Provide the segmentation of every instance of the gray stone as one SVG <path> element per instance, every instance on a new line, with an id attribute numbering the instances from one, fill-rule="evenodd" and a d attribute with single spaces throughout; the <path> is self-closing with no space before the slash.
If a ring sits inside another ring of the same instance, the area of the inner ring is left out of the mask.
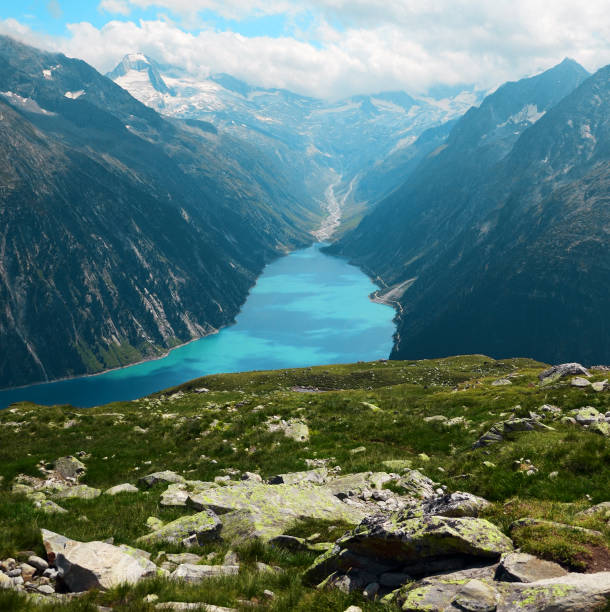
<path id="1" fill-rule="evenodd" d="M 171 578 L 175 580 L 182 580 L 191 583 L 198 583 L 210 578 L 222 576 L 230 576 L 239 574 L 239 565 L 232 566 L 224 565 L 204 565 L 182 564 L 171 574 Z"/>
<path id="2" fill-rule="evenodd" d="M 133 555 L 118 547 L 102 542 L 94 541 L 85 543 L 72 540 L 60 535 L 43 529 L 42 536 L 49 560 L 57 567 L 59 575 L 71 591 L 79 592 L 95 588 L 103 590 L 108 589 L 123 583 L 134 584 L 142 579 L 155 576 L 157 571 L 156 565 L 148 560 L 137 555 Z"/>
<path id="3" fill-rule="evenodd" d="M 57 459 L 54 463 L 54 469 L 57 474 L 63 478 L 70 479 L 79 479 L 86 471 L 86 466 L 79 460 L 72 456 L 65 456 Z"/>
<path id="4" fill-rule="evenodd" d="M 207 541 L 213 540 L 218 537 L 222 525 L 221 521 L 213 511 L 209 510 L 205 510 L 196 514 L 179 518 L 163 526 L 159 529 L 139 538 L 138 542 L 147 544 L 164 542 L 177 544 L 182 542 L 185 538 L 194 537 L 197 543 L 202 544 Z"/>
<path id="5" fill-rule="evenodd" d="M 427 477 L 417 470 L 409 470 L 398 480 L 397 485 L 403 489 L 407 495 L 421 499 L 425 499 L 437 496 L 436 489 L 439 485 Z"/>
<path id="6" fill-rule="evenodd" d="M 139 484 L 149 488 L 159 483 L 180 483 L 185 482 L 184 477 L 172 471 L 166 470 L 164 471 L 157 472 L 141 477 L 138 481 Z"/>
<path id="7" fill-rule="evenodd" d="M 553 430 L 553 428 L 546 425 L 534 418 L 514 418 L 508 420 L 499 422 L 493 425 L 491 429 L 484 434 L 473 444 L 473 448 L 483 447 L 503 440 L 506 434 L 515 432 L 541 430 L 545 431 Z"/>
<path id="8" fill-rule="evenodd" d="M 136 493 L 140 490 L 135 486 L 129 483 L 122 484 L 116 485 L 104 491 L 104 494 L 113 496 L 120 493 Z"/>
<path id="9" fill-rule="evenodd" d="M 609 381 L 605 380 L 603 381 L 599 381 L 592 383 L 592 387 L 594 391 L 598 392 L 602 392 L 609 388 L 608 382 Z"/>
<path id="10" fill-rule="evenodd" d="M 282 484 L 297 484 L 306 482 L 316 484 L 324 484 L 328 477 L 328 470 L 325 468 L 317 468 L 317 469 L 292 473 L 280 474 L 272 477 L 268 479 L 268 483 L 273 485 Z"/>
<path id="11" fill-rule="evenodd" d="M 467 612 L 494 612 L 496 609 L 496 592 L 494 588 L 482 581 L 474 579 L 468 582 L 460 588 L 452 602 L 459 608 Z"/>
<path id="12" fill-rule="evenodd" d="M 13 581 L 5 574 L 1 572 L 0 573 L 0 589 L 9 589 L 13 588 Z"/>
<path id="13" fill-rule="evenodd" d="M 601 518 L 605 520 L 610 518 L 610 501 L 606 501 L 593 506 L 576 514 L 576 518 L 581 518 L 596 517 Z"/>
<path id="14" fill-rule="evenodd" d="M 449 517 L 477 517 L 479 513 L 491 505 L 487 500 L 469 493 L 461 492 L 454 492 L 454 493 L 442 495 L 427 499 L 423 502 L 422 507 L 424 514 Z"/>
<path id="15" fill-rule="evenodd" d="M 69 487 L 54 493 L 53 497 L 56 499 L 93 499 L 101 495 L 101 490 L 83 484 Z"/>
<path id="16" fill-rule="evenodd" d="M 42 559 L 42 558 L 35 555 L 28 556 L 28 564 L 36 569 L 42 573 L 50 567 L 46 560 Z"/>
<path id="17" fill-rule="evenodd" d="M 394 589 L 399 587 L 412 580 L 411 575 L 401 572 L 384 572 L 379 577 L 379 581 L 380 585 Z"/>
<path id="18" fill-rule="evenodd" d="M 574 418 L 578 424 L 583 425 L 590 425 L 605 420 L 604 415 L 600 413 L 597 409 L 591 406 L 586 406 L 581 408 L 580 408 L 569 411 L 568 415 Z"/>
<path id="19" fill-rule="evenodd" d="M 185 564 L 198 564 L 202 559 L 202 557 L 193 553 L 182 553 L 178 554 L 167 554 L 166 557 L 167 561 L 176 565 Z"/>
<path id="20" fill-rule="evenodd" d="M 502 386 L 511 385 L 512 383 L 509 379 L 505 378 L 501 378 L 501 379 L 494 380 L 491 384 L 493 385 L 491 386 Z"/>
<path id="21" fill-rule="evenodd" d="M 45 499 L 43 500 L 35 501 L 34 506 L 39 509 L 46 514 L 67 513 L 67 510 L 62 507 L 56 503 L 50 500 Z"/>
<path id="22" fill-rule="evenodd" d="M 548 384 L 556 381 L 566 376 L 575 375 L 590 376 L 589 372 L 581 364 L 575 363 L 566 363 L 554 366 L 553 366 L 539 374 L 539 379 L 542 384 Z"/>
<path id="23" fill-rule="evenodd" d="M 568 572 L 557 564 L 552 562 L 543 560 L 529 554 L 513 552 L 504 556 L 498 569 L 497 578 L 503 581 L 528 583 L 550 578 L 565 576 Z"/>
<path id="24" fill-rule="evenodd" d="M 258 474 L 251 472 L 245 471 L 241 476 L 241 480 L 250 481 L 261 483 L 263 481 L 262 477 Z"/>
<path id="25" fill-rule="evenodd" d="M 587 379 L 580 377 L 574 377 L 570 382 L 571 386 L 579 388 L 585 388 L 590 386 L 592 384 Z"/>

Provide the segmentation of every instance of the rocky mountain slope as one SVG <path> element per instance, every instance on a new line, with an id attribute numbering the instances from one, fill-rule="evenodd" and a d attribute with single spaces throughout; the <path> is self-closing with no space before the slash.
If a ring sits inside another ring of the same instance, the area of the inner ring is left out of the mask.
<path id="1" fill-rule="evenodd" d="M 610 601 L 609 455 L 610 391 L 607 366 L 587 369 L 573 362 L 553 367 L 522 358 L 499 361 L 479 355 L 420 361 L 385 361 L 279 371 L 208 376 L 139 400 L 85 409 L 14 404 L 0 415 L 0 608 L 31 612 L 61 605 L 64 610 L 196 610 L 393 611 L 481 610 L 547 612 L 605 609 Z"/>
<path id="2" fill-rule="evenodd" d="M 82 61 L 36 50 L 0 36 L 0 304 L 0 386 L 17 385 L 118 366 L 158 354 L 175 345 L 210 332 L 231 321 L 266 261 L 312 240 L 308 232 L 319 224 L 319 207 L 310 199 L 296 199 L 272 160 L 204 122 L 166 120 Z"/>
<path id="3" fill-rule="evenodd" d="M 375 95 L 364 95 L 336 101 L 327 101 L 310 98 L 279 89 L 266 89 L 250 85 L 225 74 L 213 75 L 207 79 L 195 78 L 179 67 L 161 65 L 141 54 L 128 54 L 108 76 L 144 103 L 168 116 L 208 120 L 221 129 L 253 144 L 280 162 L 296 193 L 308 193 L 323 201 L 328 183 L 337 183 L 337 192 L 343 192 L 351 188 L 347 205 L 364 201 L 373 204 L 388 186 L 374 176 L 364 179 L 369 171 L 390 155 L 406 151 L 422 132 L 463 114 L 470 106 L 480 101 L 479 92 L 465 92 L 446 99 L 414 98 L 403 92 L 386 92 Z M 367 181 L 368 188 L 358 192 L 360 178 Z"/>
<path id="4" fill-rule="evenodd" d="M 585 81 L 586 72 L 568 59 L 555 68 L 539 76 L 502 87 L 457 122 L 446 142 L 421 164 L 406 183 L 383 203 L 334 249 L 366 267 L 379 280 L 384 294 L 399 307 L 399 325 L 393 356 L 431 356 L 479 350 L 495 355 L 522 354 L 549 360 L 563 360 L 571 354 L 588 363 L 605 358 L 610 348 L 610 332 L 603 315 L 610 309 L 610 298 L 602 279 L 608 276 L 610 258 L 608 228 L 608 108 L 610 93 L 607 67 Z"/>

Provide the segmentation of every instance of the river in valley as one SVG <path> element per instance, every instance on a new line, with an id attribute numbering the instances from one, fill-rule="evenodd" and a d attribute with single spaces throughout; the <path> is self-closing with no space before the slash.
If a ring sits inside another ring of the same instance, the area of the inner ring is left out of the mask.
<path id="1" fill-rule="evenodd" d="M 281 258 L 268 265 L 250 293 L 234 324 L 213 335 L 197 340 L 173 350 L 165 357 L 97 375 L 76 378 L 10 390 L 0 391 L 0 409 L 16 401 L 27 400 L 46 405 L 63 404 L 85 407 L 121 400 L 134 399 L 206 374 L 296 367 L 387 358 L 392 346 L 394 310 L 388 306 L 372 302 L 367 296 L 377 288 L 365 274 L 342 259 L 326 255 L 320 251 L 319 244 Z"/>

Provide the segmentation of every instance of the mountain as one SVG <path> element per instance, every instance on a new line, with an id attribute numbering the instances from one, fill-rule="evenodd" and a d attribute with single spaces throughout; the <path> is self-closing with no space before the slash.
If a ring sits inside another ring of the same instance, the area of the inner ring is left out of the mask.
<path id="1" fill-rule="evenodd" d="M 548 361 L 579 360 L 590 362 L 605 360 L 610 349 L 610 331 L 604 315 L 610 310 L 610 296 L 605 282 L 610 272 L 609 144 L 608 123 L 610 94 L 609 67 L 591 77 L 570 59 L 541 75 L 503 86 L 457 122 L 445 144 L 423 161 L 403 186 L 384 201 L 332 250 L 349 256 L 375 276 L 383 288 L 379 296 L 399 306 L 398 327 L 393 356 L 431 356 L 475 351 L 493 355 L 522 354 Z"/>
<path id="2" fill-rule="evenodd" d="M 125 57 L 108 76 L 138 99 L 167 116 L 203 120 L 214 124 L 217 128 L 252 144 L 277 161 L 281 165 L 294 193 L 310 196 L 324 203 L 329 185 L 343 194 L 348 205 L 358 200 L 378 200 L 373 180 L 369 181 L 369 188 L 356 195 L 360 178 L 365 176 L 369 168 L 393 152 L 407 148 L 427 129 L 461 115 L 473 104 L 479 101 L 478 93 L 462 93 L 450 99 L 416 99 L 403 92 L 386 92 L 375 95 L 362 95 L 336 101 L 326 101 L 299 95 L 280 89 L 267 89 L 251 85 L 225 74 L 212 75 L 206 79 L 196 78 L 177 66 L 161 66 L 152 59 L 138 54 Z M 170 91 L 163 91 L 155 84 L 160 78 Z"/>
<path id="3" fill-rule="evenodd" d="M 315 203 L 295 198 L 275 165 L 260 152 L 201 121 L 166 120 L 84 62 L 35 49 L 0 36 L 0 304 L 0 387 L 98 371 L 157 355 L 172 347 L 230 324 L 263 266 L 274 257 L 312 241 L 309 232 L 320 222 Z"/>

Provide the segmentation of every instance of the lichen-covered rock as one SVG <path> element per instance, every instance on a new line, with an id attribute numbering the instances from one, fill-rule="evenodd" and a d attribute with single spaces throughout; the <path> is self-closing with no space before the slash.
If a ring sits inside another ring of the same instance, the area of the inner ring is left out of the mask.
<path id="1" fill-rule="evenodd" d="M 499 601 L 496 612 L 513 612 L 517 609 L 521 612 L 572 612 L 589 611 L 601 609 L 610 602 L 610 571 L 591 574 L 585 574 L 571 573 L 561 577 L 542 580 L 532 583 L 495 583 L 499 593 Z"/>
<path id="2" fill-rule="evenodd" d="M 475 561 L 486 560 L 491 562 L 499 559 L 500 555 L 513 549 L 512 542 L 494 525 L 482 519 L 472 518 L 453 518 L 433 516 L 426 516 L 419 518 L 408 518 L 408 511 L 387 515 L 378 515 L 365 518 L 357 528 L 339 539 L 332 549 L 317 559 L 304 575 L 310 583 L 317 583 L 334 571 L 344 571 L 354 567 L 377 573 L 399 570 L 414 575 L 420 572 L 427 572 L 426 563 L 430 559 L 438 570 L 454 567 L 454 559 L 465 560 Z"/>
<path id="3" fill-rule="evenodd" d="M 590 376 L 588 370 L 578 363 L 566 363 L 553 366 L 539 374 L 539 379 L 543 385 L 555 382 L 565 376 L 574 375 Z"/>
<path id="4" fill-rule="evenodd" d="M 54 463 L 54 469 L 57 474 L 63 478 L 76 480 L 86 473 L 86 466 L 78 459 L 72 456 L 66 456 L 57 459 Z"/>
<path id="5" fill-rule="evenodd" d="M 56 499 L 71 499 L 75 498 L 82 499 L 93 499 L 97 497 L 102 493 L 100 489 L 94 488 L 87 485 L 76 485 L 56 492 L 52 495 Z"/>
<path id="6" fill-rule="evenodd" d="M 405 472 L 397 483 L 397 485 L 403 489 L 406 495 L 420 499 L 424 499 L 437 496 L 436 489 L 439 485 L 427 477 L 417 470 L 409 470 Z"/>
<path id="7" fill-rule="evenodd" d="M 281 431 L 287 437 L 299 442 L 305 442 L 309 440 L 309 428 L 303 421 L 296 419 L 291 419 L 287 421 L 277 418 L 272 418 L 267 421 L 267 427 L 268 431 L 273 432 Z"/>
<path id="8" fill-rule="evenodd" d="M 574 377 L 570 382 L 571 386 L 579 388 L 585 388 L 590 386 L 592 384 L 587 379 L 580 377 Z"/>
<path id="9" fill-rule="evenodd" d="M 568 415 L 574 418 L 579 425 L 590 425 L 598 422 L 605 421 L 605 417 L 595 408 L 591 406 L 586 406 L 581 408 L 575 409 L 568 412 Z"/>
<path id="10" fill-rule="evenodd" d="M 328 470 L 325 468 L 318 468 L 312 470 L 297 472 L 276 475 L 268 479 L 268 484 L 296 484 L 303 483 L 324 484 L 328 478 Z"/>
<path id="11" fill-rule="evenodd" d="M 181 483 L 185 482 L 184 477 L 172 471 L 166 470 L 149 474 L 140 478 L 137 482 L 142 486 L 149 487 L 149 488 L 159 483 Z"/>
<path id="12" fill-rule="evenodd" d="M 164 542 L 178 544 L 190 536 L 195 536 L 199 544 L 218 538 L 222 524 L 218 516 L 212 511 L 207 509 L 203 511 L 193 515 L 182 517 L 166 524 L 157 530 L 138 539 L 138 542 L 147 544 Z"/>
<path id="13" fill-rule="evenodd" d="M 473 444 L 473 448 L 483 447 L 494 443 L 501 442 L 506 434 L 514 432 L 541 430 L 553 430 L 553 428 L 542 423 L 535 418 L 529 418 L 515 418 L 500 422 L 495 424 Z"/>
<path id="14" fill-rule="evenodd" d="M 104 494 L 113 496 L 122 493 L 135 493 L 139 492 L 139 489 L 133 485 L 129 483 L 122 484 L 116 485 L 104 491 Z"/>
<path id="15" fill-rule="evenodd" d="M 34 507 L 39 509 L 46 514 L 63 513 L 67 513 L 67 510 L 62 507 L 54 502 L 50 500 L 45 499 L 41 499 L 34 502 Z"/>
<path id="16" fill-rule="evenodd" d="M 189 496 L 189 504 L 198 509 L 209 508 L 223 515 L 223 537 L 231 539 L 238 534 L 267 540 L 281 534 L 297 521 L 306 518 L 343 521 L 356 525 L 363 517 L 363 511 L 340 502 L 327 487 L 304 483 L 300 485 L 272 485 L 245 481 L 226 486 L 200 491 Z"/>
<path id="17" fill-rule="evenodd" d="M 210 578 L 222 576 L 233 576 L 239 573 L 239 565 L 204 565 L 182 564 L 171 574 L 171 578 L 175 580 L 182 580 L 191 583 L 198 583 Z"/>
<path id="18" fill-rule="evenodd" d="M 528 583 L 551 578 L 565 576 L 568 572 L 556 563 L 540 559 L 530 554 L 513 552 L 503 557 L 497 572 L 497 578 L 503 581 Z"/>
<path id="19" fill-rule="evenodd" d="M 71 591 L 80 592 L 95 588 L 105 590 L 123 583 L 134 584 L 142 579 L 155 576 L 157 572 L 157 566 L 144 557 L 108 543 L 95 541 L 91 542 L 78 542 L 46 530 L 42 530 L 42 536 L 49 560 L 58 570 L 61 578 Z"/>
<path id="20" fill-rule="evenodd" d="M 454 492 L 454 493 L 442 495 L 426 499 L 423 503 L 421 507 L 424 514 L 449 517 L 477 517 L 479 513 L 491 505 L 486 499 L 464 492 Z"/>
<path id="21" fill-rule="evenodd" d="M 602 537 L 602 533 L 598 531 L 584 528 L 582 527 L 541 519 L 537 519 L 527 517 L 513 521 L 509 527 L 509 531 L 522 528 L 528 528 L 545 527 L 550 528 L 556 531 L 577 531 L 593 537 L 600 538 Z"/>
<path id="22" fill-rule="evenodd" d="M 384 467 L 394 472 L 400 472 L 407 469 L 411 468 L 412 464 L 412 460 L 400 459 L 396 459 L 394 460 L 386 460 L 381 462 Z"/>
<path id="23" fill-rule="evenodd" d="M 610 501 L 605 501 L 607 502 L 602 502 L 591 507 L 576 514 L 576 518 L 586 518 L 595 516 L 596 517 L 604 519 L 610 519 Z"/>

